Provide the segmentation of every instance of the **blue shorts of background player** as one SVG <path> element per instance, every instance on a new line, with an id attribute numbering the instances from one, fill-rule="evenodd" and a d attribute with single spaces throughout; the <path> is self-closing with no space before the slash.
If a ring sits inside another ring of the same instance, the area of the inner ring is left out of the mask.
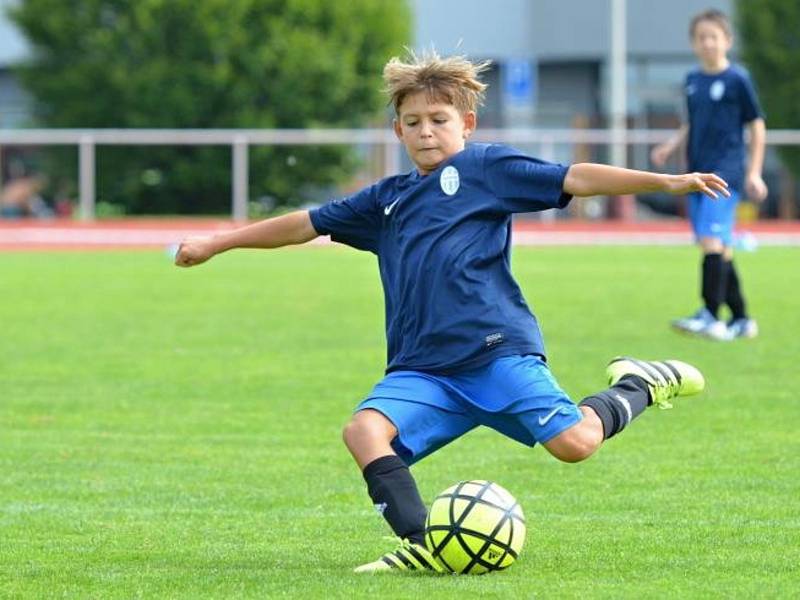
<path id="1" fill-rule="evenodd" d="M 698 242 L 704 238 L 716 238 L 722 241 L 723 247 L 730 247 L 732 243 L 732 237 L 740 195 L 737 191 L 730 189 L 730 197 L 726 198 L 713 199 L 703 194 L 694 193 L 689 195 L 688 200 L 689 217 L 695 237 Z"/>
<path id="2" fill-rule="evenodd" d="M 373 409 L 383 414 L 395 425 L 398 434 L 391 444 L 397 455 L 410 465 L 480 425 L 486 426 L 528 446 L 546 442 L 582 420 L 581 411 L 558 385 L 544 361 L 536 355 L 518 356 L 501 357 L 486 366 L 452 375 L 436 375 L 415 371 L 403 370 L 391 372 L 375 386 L 368 398 L 359 405 L 357 410 Z"/>

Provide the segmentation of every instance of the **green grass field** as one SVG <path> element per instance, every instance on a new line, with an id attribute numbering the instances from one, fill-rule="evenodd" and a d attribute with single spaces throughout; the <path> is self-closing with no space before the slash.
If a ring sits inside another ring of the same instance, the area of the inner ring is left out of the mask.
<path id="1" fill-rule="evenodd" d="M 193 270 L 174 269 L 164 252 L 0 253 L 0 597 L 150 598 L 534 598 L 795 597 L 800 589 L 800 267 L 800 250 L 767 248 L 739 257 L 739 269 L 763 335 L 759 339 L 722 344 L 676 336 L 667 326 L 669 319 L 695 310 L 697 258 L 693 248 L 519 248 L 514 250 L 514 270 L 542 324 L 553 372 L 575 400 L 603 387 L 605 361 L 621 352 L 648 358 L 681 358 L 698 365 L 708 377 L 707 392 L 668 411 L 650 411 L 584 464 L 560 464 L 540 448 L 528 449 L 487 430 L 477 430 L 413 468 L 423 497 L 430 501 L 439 491 L 461 479 L 483 478 L 498 481 L 520 499 L 528 520 L 528 540 L 519 562 L 506 572 L 480 577 L 399 575 L 355 576 L 350 569 L 386 551 L 388 528 L 374 512 L 359 473 L 341 442 L 341 429 L 353 407 L 382 375 L 384 349 L 382 296 L 374 258 L 345 248 L 313 248 L 229 253 Z"/>

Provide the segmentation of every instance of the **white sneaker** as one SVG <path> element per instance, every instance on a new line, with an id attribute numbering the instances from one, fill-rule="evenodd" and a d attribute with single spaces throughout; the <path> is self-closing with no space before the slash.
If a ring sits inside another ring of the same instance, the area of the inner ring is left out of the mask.
<path id="1" fill-rule="evenodd" d="M 697 311 L 694 315 L 672 321 L 672 327 L 681 332 L 708 338 L 717 341 L 728 341 L 733 339 L 725 323 L 717 319 L 704 307 Z"/>
<path id="2" fill-rule="evenodd" d="M 758 336 L 758 325 L 754 319 L 746 318 L 741 318 L 730 321 L 727 326 L 729 334 L 732 339 L 737 338 L 745 338 L 749 339 Z"/>
<path id="3" fill-rule="evenodd" d="M 719 320 L 714 320 L 706 325 L 703 329 L 698 332 L 701 335 L 715 341 L 731 341 L 733 337 L 727 325 L 723 322 Z"/>
<path id="4" fill-rule="evenodd" d="M 687 333 L 697 334 L 704 330 L 712 323 L 716 321 L 713 315 L 705 308 L 701 308 L 693 315 L 684 318 L 673 320 L 671 323 L 672 327 L 682 332 Z"/>

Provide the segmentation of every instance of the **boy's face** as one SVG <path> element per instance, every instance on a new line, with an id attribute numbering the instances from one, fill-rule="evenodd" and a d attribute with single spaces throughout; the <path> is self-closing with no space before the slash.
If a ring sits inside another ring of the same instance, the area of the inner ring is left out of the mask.
<path id="1" fill-rule="evenodd" d="M 713 67 L 718 66 L 726 61 L 726 55 L 732 45 L 732 40 L 721 26 L 714 21 L 706 20 L 701 20 L 696 24 L 692 38 L 692 46 L 695 53 L 699 60 L 706 66 Z"/>
<path id="2" fill-rule="evenodd" d="M 405 97 L 400 107 L 398 116 L 394 121 L 394 129 L 397 136 L 404 145 L 410 158 L 416 166 L 421 175 L 426 175 L 433 171 L 445 160 L 464 149 L 466 140 L 476 127 L 476 114 L 471 111 L 463 115 L 450 103 L 429 102 L 426 92 L 420 92 Z"/>

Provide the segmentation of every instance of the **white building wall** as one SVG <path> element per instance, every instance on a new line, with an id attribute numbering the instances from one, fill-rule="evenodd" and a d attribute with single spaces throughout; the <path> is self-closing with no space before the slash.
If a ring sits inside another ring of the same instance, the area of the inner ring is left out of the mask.
<path id="1" fill-rule="evenodd" d="M 413 44 L 418 50 L 433 46 L 442 54 L 463 53 L 475 58 L 492 58 L 499 66 L 489 77 L 492 86 L 484 113 L 493 126 L 508 125 L 510 121 L 522 125 L 564 125 L 567 112 L 593 116 L 604 113 L 608 95 L 606 60 L 610 41 L 609 20 L 610 0 L 409 0 L 414 17 Z M 694 60 L 688 44 L 687 28 L 690 17 L 708 7 L 708 0 L 628 0 L 628 105 L 630 114 L 639 115 L 653 102 L 677 106 L 682 75 Z M 21 0 L 0 0 L 0 128 L 24 124 L 30 100 L 21 90 L 8 67 L 31 52 L 23 37 L 5 15 L 6 8 Z M 543 75 L 536 80 L 531 112 L 517 110 L 509 119 L 510 108 L 503 86 L 503 68 L 513 60 L 528 60 Z M 728 12 L 732 9 L 732 0 L 716 0 L 714 6 Z M 563 103 L 553 101 L 554 96 L 565 99 Z"/>
<path id="2" fill-rule="evenodd" d="M 23 58 L 27 55 L 29 51 L 28 46 L 24 38 L 12 23 L 7 19 L 6 12 L 9 7 L 16 3 L 17 0 L 0 0 L 0 69 L 6 67 L 10 64 Z"/>

